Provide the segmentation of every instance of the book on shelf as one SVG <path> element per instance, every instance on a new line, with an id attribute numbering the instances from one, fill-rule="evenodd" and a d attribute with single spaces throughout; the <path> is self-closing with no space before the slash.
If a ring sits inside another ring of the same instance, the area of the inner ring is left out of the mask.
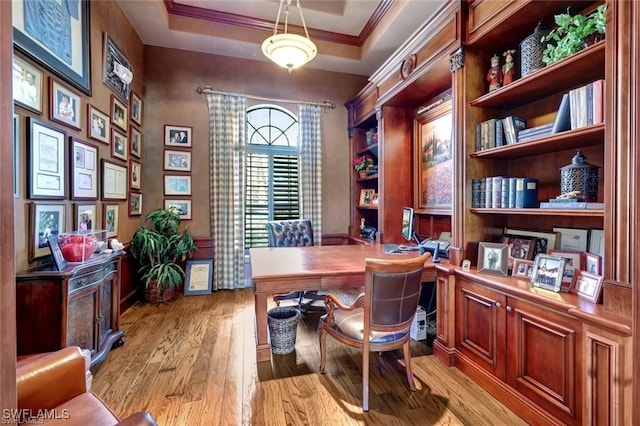
<path id="1" fill-rule="evenodd" d="M 508 208 L 515 208 L 516 204 L 516 188 L 517 178 L 515 177 L 509 177 L 509 185 L 508 204 Z"/>
<path id="2" fill-rule="evenodd" d="M 570 117 L 571 129 L 575 129 L 603 122 L 604 80 L 597 80 L 569 91 Z"/>
<path id="3" fill-rule="evenodd" d="M 561 102 L 552 127 L 552 133 L 557 133 L 571 129 L 570 106 L 570 98 L 569 93 L 564 93 Z"/>
<path id="4" fill-rule="evenodd" d="M 485 180 L 485 208 L 491 208 L 492 204 L 493 190 L 492 183 L 493 185 L 493 178 L 491 177 L 486 177 Z"/>
<path id="5" fill-rule="evenodd" d="M 540 202 L 540 209 L 569 209 L 604 210 L 604 203 L 599 202 L 567 201 L 562 202 L 558 201 L 551 202 L 551 200 L 548 202 Z"/>
<path id="6" fill-rule="evenodd" d="M 502 181 L 503 177 L 499 176 L 492 176 L 492 187 L 491 208 L 500 208 L 501 206 L 502 192 L 501 194 L 502 188 Z"/>
<path id="7" fill-rule="evenodd" d="M 516 179 L 516 201 L 515 208 L 529 208 L 538 207 L 538 179 L 532 178 L 522 177 Z"/>
<path id="8" fill-rule="evenodd" d="M 526 128 L 526 122 L 524 119 L 514 116 L 506 116 L 502 121 L 504 132 L 505 140 L 506 144 L 512 144 L 518 142 L 518 133 Z"/>
<path id="9" fill-rule="evenodd" d="M 518 132 L 518 142 L 520 142 L 549 135 L 552 131 L 553 123 L 547 123 L 547 124 L 525 129 Z"/>
<path id="10" fill-rule="evenodd" d="M 491 176 L 489 177 L 472 179 L 472 192 L 471 196 L 472 204 L 471 208 L 529 208 L 538 206 L 538 180 L 533 178 L 512 177 L 504 176 Z"/>

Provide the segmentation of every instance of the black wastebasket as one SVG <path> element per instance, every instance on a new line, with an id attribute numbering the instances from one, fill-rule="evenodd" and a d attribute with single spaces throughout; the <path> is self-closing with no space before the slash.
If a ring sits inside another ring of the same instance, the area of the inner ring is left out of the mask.
<path id="1" fill-rule="evenodd" d="M 272 352 L 275 354 L 287 354 L 293 352 L 295 348 L 299 311 L 291 307 L 278 307 L 268 311 L 268 323 Z"/>

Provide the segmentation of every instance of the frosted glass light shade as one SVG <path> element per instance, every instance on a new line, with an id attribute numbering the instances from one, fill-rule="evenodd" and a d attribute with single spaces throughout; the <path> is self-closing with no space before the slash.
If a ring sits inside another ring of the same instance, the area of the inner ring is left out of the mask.
<path id="1" fill-rule="evenodd" d="M 283 34 L 277 34 L 267 38 L 262 44 L 262 50 L 265 56 L 282 67 L 287 68 L 291 73 L 291 70 L 299 67 L 314 59 L 317 53 L 317 49 L 314 43 L 309 39 L 295 34 L 285 33 Z"/>

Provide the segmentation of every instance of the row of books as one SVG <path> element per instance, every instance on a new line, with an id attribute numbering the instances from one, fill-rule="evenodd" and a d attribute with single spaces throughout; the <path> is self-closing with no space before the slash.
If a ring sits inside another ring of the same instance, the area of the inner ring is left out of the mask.
<path id="1" fill-rule="evenodd" d="M 475 150 L 478 151 L 489 149 L 517 142 L 517 138 L 518 132 L 525 128 L 526 124 L 525 120 L 514 116 L 509 116 L 502 119 L 494 118 L 486 120 L 480 123 L 476 124 L 475 143 Z"/>
<path id="2" fill-rule="evenodd" d="M 603 114 L 604 84 L 604 80 L 600 79 L 583 86 L 570 90 L 568 95 L 570 107 L 570 119 L 571 129 L 575 129 L 603 122 Z"/>
<path id="3" fill-rule="evenodd" d="M 533 208 L 538 207 L 538 180 L 534 178 L 524 177 L 514 177 L 493 176 L 489 177 L 472 179 L 472 208 Z"/>

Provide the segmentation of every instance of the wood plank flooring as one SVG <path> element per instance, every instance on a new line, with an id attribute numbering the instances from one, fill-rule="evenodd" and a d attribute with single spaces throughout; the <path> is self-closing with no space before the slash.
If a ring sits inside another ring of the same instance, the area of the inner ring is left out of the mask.
<path id="1" fill-rule="evenodd" d="M 125 344 L 111 352 L 106 360 L 94 373 L 93 390 L 122 418 L 140 410 L 150 411 L 161 426 L 180 425 L 509 425 L 525 425 L 523 421 L 456 369 L 446 367 L 431 354 L 430 347 L 423 342 L 412 342 L 412 362 L 418 390 L 414 393 L 408 390 L 400 351 L 371 355 L 370 412 L 364 413 L 361 407 L 362 385 L 361 356 L 359 352 L 345 347 L 328 336 L 326 375 L 318 374 L 319 352 L 316 327 L 318 314 L 303 315 L 298 326 L 296 350 L 289 355 L 272 355 L 272 362 L 255 363 L 253 291 L 249 288 L 206 295 L 183 297 L 164 305 L 136 304 L 121 316 L 121 327 L 125 333 Z"/>

